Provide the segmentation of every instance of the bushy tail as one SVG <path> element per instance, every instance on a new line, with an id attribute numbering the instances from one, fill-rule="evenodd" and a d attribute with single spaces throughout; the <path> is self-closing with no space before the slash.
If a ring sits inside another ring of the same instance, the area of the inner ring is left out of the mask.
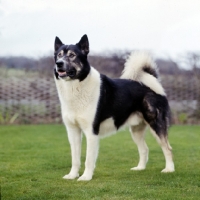
<path id="1" fill-rule="evenodd" d="M 122 79 L 129 79 L 137 81 L 142 83 L 158 94 L 165 95 L 166 95 L 164 89 L 159 81 L 158 77 L 158 73 L 156 64 L 148 53 L 144 52 L 132 52 L 130 56 L 128 58 L 125 64 L 125 66 L 121 76 Z"/>

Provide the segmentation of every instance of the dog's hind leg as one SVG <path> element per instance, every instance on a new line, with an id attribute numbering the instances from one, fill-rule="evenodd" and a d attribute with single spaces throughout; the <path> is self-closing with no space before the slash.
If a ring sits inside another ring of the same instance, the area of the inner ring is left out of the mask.
<path id="1" fill-rule="evenodd" d="M 92 179 L 93 174 L 95 167 L 96 160 L 98 155 L 99 145 L 99 136 L 92 133 L 94 132 L 91 131 L 87 131 L 85 132 L 87 145 L 86 154 L 85 169 L 83 175 L 77 180 L 80 181 L 88 181 Z"/>
<path id="2" fill-rule="evenodd" d="M 71 149 L 72 165 L 70 173 L 64 176 L 63 178 L 66 179 L 74 179 L 80 176 L 78 174 L 81 163 L 80 161 L 81 153 L 81 143 L 82 137 L 80 128 L 74 125 L 70 124 L 66 124 L 67 131 L 68 135 L 68 139 L 70 144 Z"/>
<path id="3" fill-rule="evenodd" d="M 158 143 L 161 147 L 164 155 L 165 157 L 166 164 L 164 169 L 160 172 L 168 173 L 166 172 L 174 172 L 175 170 L 173 159 L 172 152 L 172 148 L 169 143 L 167 136 L 167 134 L 162 134 L 158 136 L 155 131 L 151 128 L 150 129 L 150 130 L 152 134 L 156 139 Z"/>
<path id="4" fill-rule="evenodd" d="M 139 155 L 139 162 L 137 166 L 130 169 L 133 170 L 144 170 L 146 168 L 146 164 L 148 160 L 148 153 L 149 151 L 147 145 L 145 141 L 145 134 L 146 124 L 143 122 L 136 126 L 130 126 L 130 130 L 133 141 L 136 143 L 138 149 Z"/>
<path id="5" fill-rule="evenodd" d="M 173 172 L 174 170 L 174 164 L 172 156 L 172 149 L 168 141 L 168 130 L 170 115 L 170 111 L 169 106 L 167 100 L 163 97 L 159 97 L 162 99 L 159 99 L 153 98 L 152 94 L 148 95 L 144 98 L 143 103 L 143 109 L 146 111 L 143 114 L 145 120 L 149 125 L 151 132 L 161 147 L 164 155 L 165 157 L 166 165 L 162 172 Z"/>

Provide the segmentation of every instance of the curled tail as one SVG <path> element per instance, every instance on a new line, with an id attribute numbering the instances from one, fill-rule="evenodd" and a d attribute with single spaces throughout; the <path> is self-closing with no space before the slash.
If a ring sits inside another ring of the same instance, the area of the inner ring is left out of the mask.
<path id="1" fill-rule="evenodd" d="M 132 52 L 130 56 L 128 58 L 125 64 L 125 66 L 121 76 L 122 79 L 129 79 L 137 81 L 142 83 L 148 87 L 156 93 L 162 95 L 166 96 L 164 89 L 159 81 L 158 76 L 158 72 L 156 64 L 148 53 L 142 52 Z"/>

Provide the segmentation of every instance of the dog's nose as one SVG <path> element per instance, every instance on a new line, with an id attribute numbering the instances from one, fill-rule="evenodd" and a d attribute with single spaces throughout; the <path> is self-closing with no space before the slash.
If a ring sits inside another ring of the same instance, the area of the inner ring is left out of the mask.
<path id="1" fill-rule="evenodd" d="M 64 63 L 63 62 L 63 61 L 58 60 L 56 63 L 57 67 L 59 68 L 63 68 Z"/>

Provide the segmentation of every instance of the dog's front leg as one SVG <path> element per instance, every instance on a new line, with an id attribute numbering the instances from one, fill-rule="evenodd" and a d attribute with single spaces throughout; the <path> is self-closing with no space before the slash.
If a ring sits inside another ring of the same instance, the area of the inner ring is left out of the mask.
<path id="1" fill-rule="evenodd" d="M 86 157 L 85 166 L 85 170 L 83 174 L 78 180 L 79 181 L 88 181 L 92 179 L 93 174 L 97 157 L 98 155 L 99 143 L 99 139 L 98 135 L 96 135 L 91 132 L 88 134 L 87 132 L 86 137 L 87 144 Z"/>
<path id="2" fill-rule="evenodd" d="M 79 175 L 78 173 L 80 168 L 81 161 L 80 163 L 81 151 L 81 132 L 80 128 L 74 125 L 68 124 L 66 124 L 68 135 L 68 137 L 71 149 L 72 163 L 71 172 L 63 177 L 65 179 L 74 179 L 80 176 Z"/>

